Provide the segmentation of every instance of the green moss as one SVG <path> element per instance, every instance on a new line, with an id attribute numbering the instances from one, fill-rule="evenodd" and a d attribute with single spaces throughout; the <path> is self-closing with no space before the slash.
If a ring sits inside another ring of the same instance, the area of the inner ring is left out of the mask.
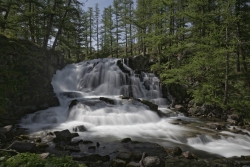
<path id="1" fill-rule="evenodd" d="M 85 165 L 84 164 L 80 164 L 77 162 L 72 160 L 72 158 L 68 156 L 62 157 L 53 157 L 53 156 L 46 159 L 42 159 L 38 154 L 30 153 L 21 153 L 9 158 L 3 157 L 5 158 L 1 158 L 1 166 L 6 167 L 15 167 L 19 166 L 28 167 L 85 167 Z"/>

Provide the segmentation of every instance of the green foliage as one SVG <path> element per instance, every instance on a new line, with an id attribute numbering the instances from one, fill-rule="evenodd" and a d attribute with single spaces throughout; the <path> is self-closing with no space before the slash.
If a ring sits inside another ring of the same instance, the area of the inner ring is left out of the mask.
<path id="1" fill-rule="evenodd" d="M 85 167 L 85 165 L 84 164 L 80 164 L 75 161 L 72 160 L 72 158 L 67 156 L 63 157 L 53 157 L 53 156 L 46 159 L 42 159 L 38 154 L 30 153 L 21 153 L 9 158 L 4 162 L 1 163 L 3 164 L 7 167 L 15 167 L 19 166 L 26 167 Z M 4 161 L 4 159 L 2 160 Z"/>

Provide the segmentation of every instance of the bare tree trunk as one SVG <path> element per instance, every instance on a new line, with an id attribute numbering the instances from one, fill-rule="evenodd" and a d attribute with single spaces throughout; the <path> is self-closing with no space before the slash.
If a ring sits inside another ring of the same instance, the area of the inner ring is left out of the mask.
<path id="1" fill-rule="evenodd" d="M 61 34 L 63 26 L 61 25 L 63 25 L 68 12 L 68 10 L 67 8 L 64 14 L 60 25 L 57 33 L 52 47 L 52 51 L 53 49 L 54 51 L 57 44 L 59 37 Z M 67 6 L 68 8 L 70 5 L 72 0 L 69 0 Z"/>
<path id="2" fill-rule="evenodd" d="M 50 18 L 48 24 L 47 25 L 46 34 L 44 38 L 43 47 L 45 50 L 47 48 L 49 37 L 52 29 L 52 25 L 54 17 L 54 13 L 52 13 L 51 15 L 50 13 Z M 55 11 L 56 9 L 56 1 L 58 0 L 54 0 L 54 4 L 52 10 Z M 50 1 L 51 0 L 48 0 L 47 4 L 48 3 L 49 5 Z"/>

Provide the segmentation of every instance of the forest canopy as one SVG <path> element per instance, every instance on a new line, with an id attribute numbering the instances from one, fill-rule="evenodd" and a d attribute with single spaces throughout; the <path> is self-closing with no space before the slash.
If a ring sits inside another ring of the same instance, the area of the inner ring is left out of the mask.
<path id="1" fill-rule="evenodd" d="M 77 61 L 95 58 L 110 57 L 129 57 L 141 54 L 143 56 L 149 55 L 157 61 L 150 69 L 158 74 L 164 84 L 175 84 L 184 86 L 194 102 L 214 104 L 225 109 L 232 108 L 249 116 L 250 110 L 250 31 L 250 0 L 135 0 L 113 0 L 113 5 L 106 8 L 101 13 L 98 4 L 83 11 L 83 4 L 77 0 L 0 0 L 0 33 L 10 38 L 19 38 L 28 40 L 42 48 L 61 51 L 67 59 L 73 59 Z"/>

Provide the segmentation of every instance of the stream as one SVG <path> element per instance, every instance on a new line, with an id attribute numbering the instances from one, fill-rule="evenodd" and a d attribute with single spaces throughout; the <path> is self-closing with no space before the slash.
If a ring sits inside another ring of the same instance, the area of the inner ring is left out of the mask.
<path id="1" fill-rule="evenodd" d="M 208 156 L 208 155 L 228 157 L 246 155 L 250 155 L 250 131 L 244 130 L 245 134 L 236 134 L 226 130 L 217 131 L 217 130 L 208 128 L 208 124 L 213 122 L 206 120 L 202 120 L 198 118 L 192 118 L 186 117 L 182 114 L 166 108 L 169 103 L 167 99 L 162 98 L 161 86 L 160 81 L 154 74 L 141 72 L 140 74 L 136 74 L 120 59 L 107 59 L 97 59 L 74 64 L 67 65 L 64 69 L 56 72 L 52 79 L 52 84 L 55 92 L 60 102 L 60 106 L 51 108 L 33 113 L 22 118 L 20 122 L 21 126 L 29 130 L 30 135 L 37 136 L 42 136 L 42 141 L 49 141 L 52 139 L 46 136 L 47 132 L 52 131 L 68 129 L 73 132 L 73 129 L 80 126 L 84 126 L 86 131 L 77 132 L 81 135 L 72 140 L 77 140 L 81 139 L 95 141 L 106 147 L 109 151 L 112 149 L 116 150 L 120 148 L 113 142 L 126 138 L 130 138 L 134 141 L 152 142 L 157 143 L 165 147 L 179 146 L 184 150 L 191 150 L 201 155 Z M 150 110 L 148 106 L 135 99 L 147 100 L 159 105 L 158 109 L 167 116 L 162 118 L 154 111 Z M 113 100 L 114 104 L 107 103 L 99 98 L 104 97 Z M 78 100 L 77 104 L 69 108 L 72 100 Z M 104 149 L 97 151 L 97 153 L 106 154 Z M 126 97 L 134 97 L 129 99 L 122 99 L 121 96 Z M 81 151 L 86 152 L 86 148 L 81 147 Z"/>

